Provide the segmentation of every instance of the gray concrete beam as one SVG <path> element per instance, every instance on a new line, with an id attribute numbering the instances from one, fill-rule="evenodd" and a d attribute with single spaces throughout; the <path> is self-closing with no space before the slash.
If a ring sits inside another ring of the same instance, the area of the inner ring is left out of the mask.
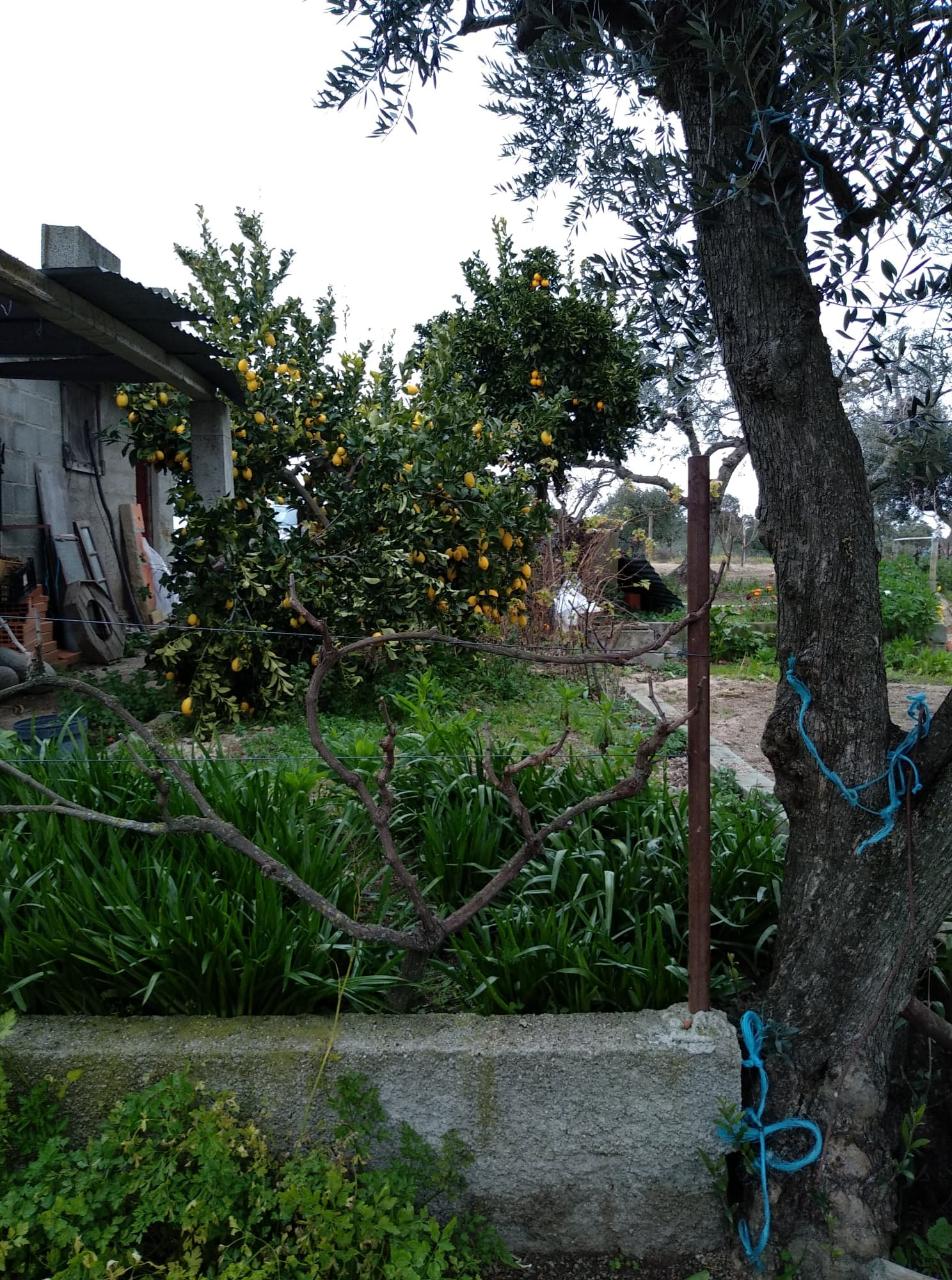
<path id="1" fill-rule="evenodd" d="M 192 480 L 204 505 L 209 506 L 234 494 L 231 428 L 230 415 L 227 406 L 214 400 L 194 401 L 190 407 Z"/>
<path id="2" fill-rule="evenodd" d="M 41 235 L 41 269 L 95 267 L 118 274 L 121 266 L 120 259 L 91 237 L 82 227 L 42 224 Z"/>
<path id="3" fill-rule="evenodd" d="M 0 1046 L 0 1055 L 24 1085 L 77 1068 L 82 1073 L 62 1102 L 79 1133 L 93 1131 L 119 1096 L 171 1071 L 186 1070 L 213 1090 L 229 1089 L 279 1150 L 322 1131 L 327 1119 L 325 1093 L 315 1085 L 325 1062 L 327 1078 L 358 1071 L 374 1085 L 392 1122 L 406 1122 L 430 1142 L 454 1128 L 475 1155 L 467 1174 L 470 1206 L 487 1214 L 513 1248 L 522 1252 L 615 1253 L 681 1258 L 727 1245 L 723 1213 L 700 1155 L 720 1151 L 716 1130 L 721 1103 L 740 1104 L 740 1051 L 735 1033 L 721 1012 L 687 1016 L 686 1005 L 635 1014 L 480 1017 L 471 1015 L 345 1016 L 336 1027 L 332 1018 L 124 1018 L 24 1017 Z"/>

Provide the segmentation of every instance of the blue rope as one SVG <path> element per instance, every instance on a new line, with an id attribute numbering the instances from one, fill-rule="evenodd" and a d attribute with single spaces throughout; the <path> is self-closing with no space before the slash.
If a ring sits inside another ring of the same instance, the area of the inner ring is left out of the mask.
<path id="1" fill-rule="evenodd" d="M 771 1228 L 771 1210 L 768 1192 L 768 1170 L 789 1173 L 798 1172 L 818 1159 L 823 1146 L 823 1136 L 818 1126 L 807 1118 L 789 1118 L 769 1124 L 762 1122 L 770 1086 L 761 1054 L 764 1036 L 764 1024 L 757 1013 L 748 1010 L 742 1017 L 740 1029 L 747 1055 L 742 1061 L 743 1067 L 756 1070 L 759 1078 L 759 1098 L 756 1106 L 745 1109 L 743 1127 L 734 1132 L 722 1125 L 717 1132 L 723 1141 L 735 1144 L 739 1142 L 756 1143 L 758 1150 L 755 1160 L 758 1169 L 763 1209 L 763 1223 L 756 1242 L 752 1241 L 748 1223 L 742 1220 L 737 1228 L 740 1242 L 749 1260 L 758 1272 L 763 1270 L 763 1255 L 769 1243 Z M 802 1129 L 814 1138 L 812 1148 L 803 1156 L 795 1160 L 782 1159 L 769 1150 L 768 1141 L 774 1134 Z"/>
<path id="2" fill-rule="evenodd" d="M 870 781 L 849 787 L 838 774 L 826 765 L 805 726 L 806 713 L 812 702 L 812 695 L 807 687 L 795 674 L 795 657 L 790 655 L 786 670 L 786 681 L 800 698 L 798 726 L 801 737 L 824 777 L 836 787 L 851 806 L 878 817 L 883 825 L 855 848 L 858 854 L 887 838 L 894 829 L 896 816 L 907 791 L 908 777 L 912 778 L 911 794 L 919 793 L 922 786 L 918 770 L 909 753 L 930 730 L 932 717 L 923 692 L 907 695 L 908 709 L 906 714 L 916 722 L 899 744 L 888 753 L 886 769 Z M 888 785 L 888 803 L 881 808 L 872 808 L 861 800 L 862 793 L 885 781 Z"/>

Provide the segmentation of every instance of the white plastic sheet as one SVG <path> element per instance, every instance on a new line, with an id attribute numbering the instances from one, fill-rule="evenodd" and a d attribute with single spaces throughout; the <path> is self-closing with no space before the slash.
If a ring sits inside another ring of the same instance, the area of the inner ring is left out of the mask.
<path id="1" fill-rule="evenodd" d="M 591 603 L 582 591 L 578 579 L 567 579 L 559 589 L 554 602 L 554 610 L 560 627 L 564 629 L 583 626 L 587 617 L 600 611 L 598 606 Z"/>
<path id="2" fill-rule="evenodd" d="M 178 602 L 178 597 L 166 589 L 163 584 L 163 580 L 167 577 L 169 572 L 168 565 L 161 556 L 144 538 L 143 545 L 153 575 L 156 609 L 165 617 L 171 616 L 174 607 Z"/>

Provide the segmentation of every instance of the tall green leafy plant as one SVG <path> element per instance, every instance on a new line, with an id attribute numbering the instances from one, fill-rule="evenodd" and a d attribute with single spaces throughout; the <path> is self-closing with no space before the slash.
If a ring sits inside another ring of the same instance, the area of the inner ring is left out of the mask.
<path id="1" fill-rule="evenodd" d="M 926 573 L 911 557 L 901 556 L 894 559 L 883 559 L 879 566 L 880 597 L 883 622 L 883 636 L 886 641 L 904 638 L 921 643 L 926 640 L 939 615 L 939 603 L 934 592 L 930 589 Z"/>

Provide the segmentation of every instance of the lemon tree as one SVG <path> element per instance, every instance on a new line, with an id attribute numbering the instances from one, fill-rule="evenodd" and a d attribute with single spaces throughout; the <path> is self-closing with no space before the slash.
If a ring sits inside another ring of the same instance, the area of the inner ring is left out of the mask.
<path id="1" fill-rule="evenodd" d="M 579 280 L 550 248 L 535 248 L 518 255 L 503 219 L 494 222 L 495 272 L 476 254 L 461 265 L 469 298 L 418 329 L 417 356 L 425 385 L 446 394 L 461 387 L 480 395 L 486 412 L 521 425 L 512 449 L 516 459 L 550 474 L 557 488 L 564 487 L 568 468 L 585 464 L 594 455 L 620 464 L 636 442 L 640 422 L 639 399 L 642 365 L 631 317 L 616 309 L 613 298 L 587 279 Z M 434 344 L 436 333 L 446 334 L 446 343 Z"/>
<path id="2" fill-rule="evenodd" d="M 240 240 L 224 249 L 203 217 L 199 250 L 177 250 L 194 275 L 189 300 L 204 317 L 204 331 L 245 385 L 244 403 L 232 407 L 234 497 L 206 508 L 192 483 L 191 436 L 187 401 L 166 387 L 121 386 L 115 396 L 130 454 L 174 476 L 175 527 L 170 586 L 180 600 L 173 627 L 155 641 L 149 661 L 181 691 L 181 713 L 196 723 L 225 722 L 264 712 L 292 691 L 294 670 L 310 662 L 317 642 L 290 605 L 287 586 L 293 572 L 301 598 L 342 637 L 406 626 L 503 627 L 519 631 L 525 626 L 533 546 L 547 525 L 547 506 L 536 496 L 555 462 L 525 460 L 522 424 L 486 413 L 486 400 L 463 375 L 441 378 L 425 388 L 400 378 L 390 352 L 371 370 L 365 349 L 333 359 L 334 299 L 324 298 L 312 318 L 297 298 L 280 298 L 293 257 L 268 250 L 258 218 L 239 213 Z M 453 357 L 446 332 L 430 339 L 427 368 L 442 368 Z M 297 525 L 283 536 L 274 517 L 278 505 L 294 509 Z"/>

